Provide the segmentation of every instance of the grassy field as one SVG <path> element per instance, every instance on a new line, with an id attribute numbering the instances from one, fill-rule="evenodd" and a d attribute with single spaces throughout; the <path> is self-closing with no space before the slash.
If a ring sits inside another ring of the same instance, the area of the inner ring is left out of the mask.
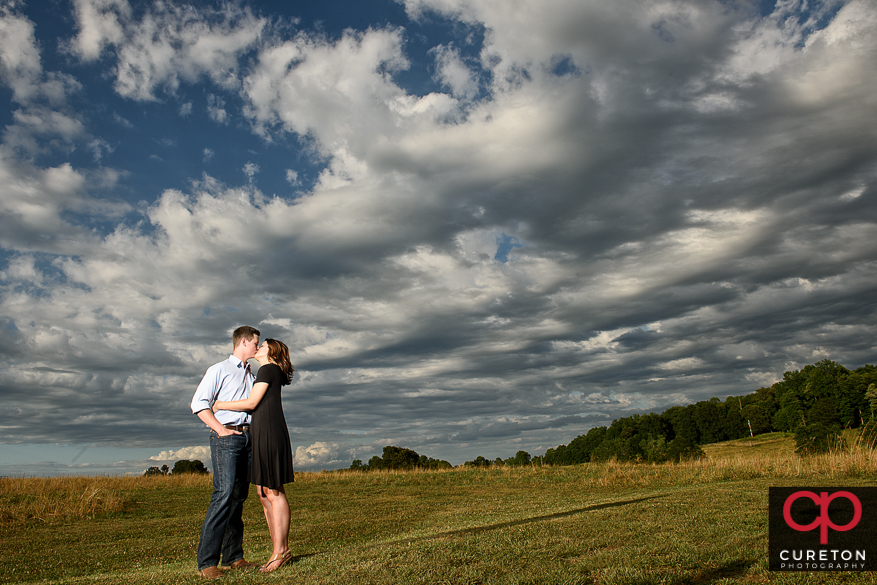
<path id="1" fill-rule="evenodd" d="M 676 465 L 591 464 L 571 467 L 444 471 L 440 472 L 302 473 L 288 489 L 292 511 L 291 546 L 297 556 L 294 563 L 272 574 L 236 573 L 222 578 L 225 583 L 373 584 L 582 583 L 643 585 L 687 583 L 874 583 L 872 573 L 772 573 L 767 570 L 767 495 L 769 486 L 818 485 L 875 485 L 877 462 L 874 452 L 864 451 L 802 459 L 792 453 L 791 438 L 774 435 L 706 447 L 708 460 Z M 199 531 L 211 489 L 209 477 L 0 479 L 0 583 L 200 583 L 194 560 Z M 270 543 L 258 501 L 252 493 L 245 510 L 247 559 L 264 562 L 270 554 Z"/>

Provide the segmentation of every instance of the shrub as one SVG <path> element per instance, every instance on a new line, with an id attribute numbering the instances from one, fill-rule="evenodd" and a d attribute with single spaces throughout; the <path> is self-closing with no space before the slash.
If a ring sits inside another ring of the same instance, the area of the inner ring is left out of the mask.
<path id="1" fill-rule="evenodd" d="M 837 429 L 817 423 L 812 423 L 806 426 L 800 426 L 795 433 L 795 452 L 802 456 L 823 453 L 844 451 L 846 444 L 845 440 Z"/>

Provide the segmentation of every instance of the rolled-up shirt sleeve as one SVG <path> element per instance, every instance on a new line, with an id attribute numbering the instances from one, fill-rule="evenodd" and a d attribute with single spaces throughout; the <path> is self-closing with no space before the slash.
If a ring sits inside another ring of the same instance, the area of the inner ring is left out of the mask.
<path id="1" fill-rule="evenodd" d="M 221 385 L 222 372 L 221 368 L 214 366 L 209 367 L 195 393 L 191 403 L 191 407 L 193 414 L 212 407 L 212 403 L 215 401 Z"/>

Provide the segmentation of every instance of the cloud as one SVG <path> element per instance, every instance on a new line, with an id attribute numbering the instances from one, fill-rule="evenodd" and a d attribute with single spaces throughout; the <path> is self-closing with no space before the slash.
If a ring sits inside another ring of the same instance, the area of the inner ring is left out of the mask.
<path id="1" fill-rule="evenodd" d="M 228 141 L 190 146 L 189 159 L 208 163 L 222 150 L 223 168 L 196 177 L 176 160 L 156 161 L 171 179 L 149 194 L 111 181 L 98 162 L 120 159 L 125 143 L 97 143 L 103 158 L 90 168 L 34 156 L 93 140 L 93 118 L 44 98 L 21 97 L 0 150 L 1 325 L 3 441 L 126 441 L 177 456 L 167 445 L 197 445 L 202 430 L 187 405 L 205 368 L 228 355 L 233 327 L 247 322 L 288 343 L 298 373 L 283 402 L 300 466 L 341 466 L 393 444 L 457 463 L 513 445 L 535 453 L 620 416 L 751 391 L 791 369 L 828 357 L 852 367 L 873 361 L 875 272 L 877 268 L 876 141 L 871 127 L 877 86 L 869 72 L 877 49 L 874 12 L 866 2 L 848 2 L 833 12 L 789 13 L 790 2 L 764 18 L 745 5 L 692 2 L 519 2 L 514 9 L 475 0 L 407 1 L 410 17 L 447 19 L 463 37 L 432 39 L 432 62 L 416 61 L 400 23 L 347 31 L 267 30 L 267 19 L 235 5 L 200 13 L 190 7 L 153 4 L 135 12 L 124 1 L 76 3 L 77 33 L 70 46 L 85 66 L 110 75 L 119 99 L 146 101 L 159 112 L 161 95 L 181 93 L 184 82 L 207 97 L 214 121 L 245 120 L 249 128 L 224 123 L 201 126 Z M 30 96 L 48 79 L 27 49 L 4 65 L 13 96 Z M 295 194 L 257 189 L 254 175 L 285 178 Z M 174 105 L 166 107 L 173 124 L 198 124 Z M 31 44 L 28 24 L 15 16 L 11 32 Z M 432 85 L 416 92 L 409 80 L 433 76 Z"/>
<path id="2" fill-rule="evenodd" d="M 252 182 L 254 176 L 259 173 L 260 169 L 259 165 L 248 161 L 244 166 L 243 169 L 244 174 L 248 177 L 249 181 Z"/>
<path id="3" fill-rule="evenodd" d="M 34 94 L 39 92 L 38 84 L 42 74 L 39 51 L 36 45 L 34 37 L 33 23 L 25 17 L 15 14 L 9 5 L 0 6 L 0 79 L 13 89 L 13 99 L 21 104 L 30 100 Z"/>
<path id="4" fill-rule="evenodd" d="M 248 8 L 225 4 L 216 9 L 180 4 L 154 3 L 136 19 L 127 0 L 75 0 L 75 10 L 78 32 L 71 44 L 71 51 L 82 60 L 91 61 L 100 58 L 105 47 L 114 47 L 118 58 L 114 69 L 116 90 L 121 96 L 140 101 L 155 101 L 158 89 L 173 93 L 182 81 L 193 83 L 203 76 L 224 89 L 233 89 L 240 84 L 237 73 L 239 56 L 252 48 L 260 39 L 267 24 L 265 19 L 255 17 Z"/>
<path id="5" fill-rule="evenodd" d="M 443 84 L 450 88 L 453 96 L 457 98 L 468 99 L 474 98 L 478 91 L 478 81 L 474 77 L 471 70 L 465 65 L 458 51 L 452 47 L 440 46 L 431 50 L 435 54 L 436 64 L 436 76 Z"/>
<path id="6" fill-rule="evenodd" d="M 296 448 L 294 456 L 294 464 L 304 470 L 331 466 L 346 462 L 351 461 L 348 450 L 343 450 L 337 443 L 318 442 L 306 447 L 300 446 Z"/>
<path id="7" fill-rule="evenodd" d="M 174 462 L 180 460 L 200 460 L 206 464 L 210 462 L 211 454 L 209 446 L 191 446 L 175 450 L 165 450 L 156 455 L 149 457 L 149 460 L 163 462 Z"/>
<path id="8" fill-rule="evenodd" d="M 214 121 L 221 124 L 228 124 L 228 114 L 224 107 L 226 102 L 212 93 L 207 98 L 208 107 L 207 105 L 208 116 Z"/>
<path id="9" fill-rule="evenodd" d="M 265 47 L 259 52 L 257 66 L 243 79 L 243 92 L 249 102 L 246 110 L 259 133 L 266 134 L 275 127 L 303 135 L 314 132 L 320 147 L 340 158 L 344 150 L 360 148 L 386 133 L 394 122 L 389 106 L 393 100 L 404 97 L 404 93 L 392 80 L 389 73 L 405 69 L 409 64 L 402 51 L 402 31 L 398 29 L 370 30 L 362 33 L 346 31 L 334 43 L 316 35 L 299 34 L 293 39 Z"/>

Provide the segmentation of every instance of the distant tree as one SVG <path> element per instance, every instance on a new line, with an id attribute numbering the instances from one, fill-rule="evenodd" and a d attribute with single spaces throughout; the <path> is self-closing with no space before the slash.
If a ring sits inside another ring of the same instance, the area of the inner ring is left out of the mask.
<path id="1" fill-rule="evenodd" d="M 698 402 L 694 406 L 693 418 L 698 430 L 698 442 L 706 444 L 722 441 L 728 438 L 723 428 L 726 417 L 724 415 L 724 405 L 718 398 L 714 397 L 707 401 Z"/>
<path id="2" fill-rule="evenodd" d="M 409 449 L 392 446 L 385 446 L 383 449 L 383 455 L 382 457 L 384 469 L 411 469 L 417 466 L 420 456 L 414 451 Z"/>
<path id="3" fill-rule="evenodd" d="M 700 459 L 705 457 L 705 453 L 701 447 L 693 442 L 685 436 L 677 436 L 667 447 L 667 454 L 668 460 L 677 462 Z"/>
<path id="4" fill-rule="evenodd" d="M 806 417 L 809 424 L 816 424 L 839 430 L 841 427 L 834 398 L 830 396 L 826 396 L 816 400 L 813 405 L 808 411 Z"/>
<path id="5" fill-rule="evenodd" d="M 619 437 L 614 439 L 605 439 L 591 454 L 591 461 L 606 461 L 614 458 L 621 461 L 627 461 L 626 445 L 626 441 Z"/>
<path id="6" fill-rule="evenodd" d="M 771 413 L 768 412 L 763 404 L 759 402 L 753 402 L 743 407 L 741 412 L 742 416 L 746 421 L 747 427 L 747 433 L 743 436 L 752 435 L 756 435 L 772 431 L 771 418 Z"/>
<path id="7" fill-rule="evenodd" d="M 678 406 L 672 407 L 663 412 L 660 416 L 666 420 L 673 430 L 674 438 L 681 436 L 686 437 L 691 443 L 698 443 L 698 429 L 693 417 L 693 404 L 688 407 L 684 407 Z"/>
<path id="8" fill-rule="evenodd" d="M 417 467 L 421 469 L 449 469 L 453 467 L 448 461 L 431 458 L 424 455 L 420 455 Z"/>
<path id="9" fill-rule="evenodd" d="M 503 460 L 497 458 L 499 465 L 506 465 L 520 467 L 526 466 L 530 464 L 531 459 L 531 455 L 525 451 L 519 450 L 514 457 Z"/>
<path id="10" fill-rule="evenodd" d="M 872 383 L 868 387 L 865 394 L 865 398 L 867 399 L 870 409 L 871 413 L 871 420 L 875 420 L 875 413 L 877 413 L 877 384 Z"/>
<path id="11" fill-rule="evenodd" d="M 832 427 L 817 423 L 812 423 L 807 425 L 803 425 L 796 430 L 795 437 L 796 446 L 795 452 L 802 456 L 811 455 L 821 453 L 840 451 L 844 449 L 846 445 L 842 436 L 837 428 Z"/>
<path id="12" fill-rule="evenodd" d="M 453 467 L 448 461 L 435 459 L 419 454 L 412 450 L 393 446 L 386 446 L 383 450 L 383 456 L 374 456 L 364 465 L 361 460 L 354 460 L 349 469 L 353 470 L 368 471 L 385 469 L 392 470 L 415 469 L 448 469 Z"/>
<path id="13" fill-rule="evenodd" d="M 150 467 L 145 471 L 144 476 L 153 476 L 164 475 L 161 469 L 153 466 L 154 467 Z"/>
<path id="14" fill-rule="evenodd" d="M 161 466 L 161 471 L 163 475 L 168 475 L 168 474 L 170 470 L 168 466 L 168 465 L 165 464 Z"/>
<path id="15" fill-rule="evenodd" d="M 806 420 L 804 417 L 804 410 L 802 402 L 795 390 L 785 393 L 780 401 L 780 407 L 773 419 L 773 425 L 777 430 L 787 432 L 795 432 L 799 426 L 806 425 Z"/>
<path id="16" fill-rule="evenodd" d="M 370 458 L 368 462 L 367 467 L 369 471 L 376 470 L 384 469 L 384 464 L 383 459 L 379 456 L 376 455 Z"/>
<path id="17" fill-rule="evenodd" d="M 479 455 L 474 460 L 465 462 L 463 466 L 480 467 L 478 468 L 484 467 L 488 467 L 492 464 L 490 461 Z"/>
<path id="18" fill-rule="evenodd" d="M 657 436 L 650 435 L 641 441 L 641 448 L 644 453 L 646 462 L 657 463 L 667 461 L 668 457 L 668 444 L 665 437 L 661 435 Z"/>
<path id="19" fill-rule="evenodd" d="M 850 373 L 842 382 L 835 397 L 840 421 L 843 428 L 855 428 L 870 420 L 873 416 L 871 405 L 867 395 L 869 385 L 877 382 L 877 367 L 867 365 Z"/>
<path id="20" fill-rule="evenodd" d="M 174 475 L 185 474 L 206 474 L 209 472 L 200 460 L 180 460 L 175 463 L 171 473 Z"/>
<path id="21" fill-rule="evenodd" d="M 543 458 L 545 465 L 566 465 L 570 463 L 565 460 L 565 456 L 567 448 L 566 445 L 560 445 L 556 448 L 549 448 L 546 452 Z"/>

